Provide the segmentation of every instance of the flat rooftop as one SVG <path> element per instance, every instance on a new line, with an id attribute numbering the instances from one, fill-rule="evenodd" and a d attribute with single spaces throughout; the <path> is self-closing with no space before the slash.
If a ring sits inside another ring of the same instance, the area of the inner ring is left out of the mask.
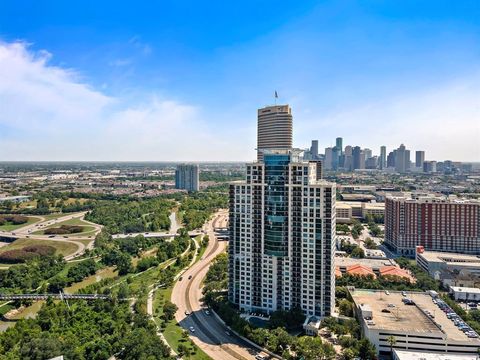
<path id="1" fill-rule="evenodd" d="M 450 286 L 450 289 L 455 292 L 464 293 L 471 293 L 480 294 L 480 288 L 464 287 Z"/>
<path id="2" fill-rule="evenodd" d="M 385 266 L 397 266 L 397 263 L 392 259 L 373 259 L 359 258 L 335 257 L 334 261 L 336 266 L 345 267 L 358 264 L 362 265 L 367 266 L 373 269 L 378 269 Z"/>
<path id="3" fill-rule="evenodd" d="M 369 304 L 371 308 L 373 324 L 365 324 L 370 329 L 396 331 L 413 334 L 422 334 L 432 336 L 438 336 L 449 340 L 460 341 L 465 341 L 480 344 L 480 340 L 470 338 L 454 325 L 454 322 L 447 318 L 446 314 L 433 302 L 430 295 L 422 292 L 407 292 L 407 297 L 414 301 L 416 305 L 405 305 L 402 301 L 403 297 L 401 292 L 394 291 L 390 291 L 388 296 L 384 290 L 368 290 L 356 289 L 351 292 L 354 301 L 357 306 L 361 304 Z M 427 309 L 435 316 L 432 320 L 425 312 Z M 383 309 L 389 309 L 390 313 L 382 312 Z"/>
<path id="4" fill-rule="evenodd" d="M 464 355 L 444 353 L 435 353 L 414 351 L 400 350 L 394 349 L 395 354 L 397 359 L 402 360 L 475 360 L 478 358 L 474 355 Z"/>
<path id="5" fill-rule="evenodd" d="M 422 253 L 417 254 L 422 257 L 427 261 L 432 262 L 442 262 L 447 263 L 453 265 L 459 265 L 480 266 L 480 257 L 475 255 L 462 254 L 458 253 L 441 252 L 429 251 L 425 251 Z"/>

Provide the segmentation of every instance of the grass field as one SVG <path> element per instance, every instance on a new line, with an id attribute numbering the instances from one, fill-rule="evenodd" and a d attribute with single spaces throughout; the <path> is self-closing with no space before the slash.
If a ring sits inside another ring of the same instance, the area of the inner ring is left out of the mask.
<path id="1" fill-rule="evenodd" d="M 33 224 L 40 221 L 40 218 L 29 216 L 27 222 L 23 224 L 20 224 L 16 225 L 8 223 L 4 225 L 0 226 L 0 230 L 5 231 L 13 231 L 23 227 L 26 226 Z"/>
<path id="2" fill-rule="evenodd" d="M 22 248 L 26 246 L 39 245 L 46 245 L 54 247 L 56 250 L 56 254 L 60 254 L 64 256 L 71 254 L 76 251 L 78 247 L 75 243 L 46 240 L 34 239 L 18 239 L 10 244 L 1 248 L 0 253 L 9 250 L 17 249 Z"/>
<path id="3" fill-rule="evenodd" d="M 63 236 L 72 237 L 76 237 L 93 236 L 95 232 L 95 228 L 82 220 L 77 218 L 73 219 L 71 219 L 57 223 L 57 224 L 50 225 L 41 230 L 33 232 L 32 234 L 35 235 L 44 235 L 44 231 L 45 229 L 56 228 L 60 227 L 63 225 L 70 225 L 81 226 L 83 227 L 83 231 L 79 233 L 60 235 Z M 63 216 L 65 215 L 64 213 Z"/>

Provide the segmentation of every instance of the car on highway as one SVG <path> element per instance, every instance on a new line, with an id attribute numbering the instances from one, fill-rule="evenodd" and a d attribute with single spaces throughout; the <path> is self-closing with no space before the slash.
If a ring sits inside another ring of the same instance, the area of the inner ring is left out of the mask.
<path id="1" fill-rule="evenodd" d="M 227 329 L 225 332 L 226 335 L 231 336 L 231 334 Z"/>
<path id="2" fill-rule="evenodd" d="M 259 354 L 258 353 L 255 357 L 256 360 L 264 360 L 266 359 L 265 356 Z"/>
<path id="3" fill-rule="evenodd" d="M 210 315 L 210 311 L 209 310 L 205 310 L 205 313 L 206 315 Z"/>
<path id="4" fill-rule="evenodd" d="M 190 279 L 188 280 L 192 279 L 192 275 L 189 275 L 188 279 Z"/>
<path id="5" fill-rule="evenodd" d="M 48 238 L 54 238 L 55 236 L 56 235 L 52 235 L 48 236 Z"/>
<path id="6" fill-rule="evenodd" d="M 186 310 L 184 311 L 186 312 L 184 312 L 186 316 L 190 315 L 190 312 Z"/>
<path id="7" fill-rule="evenodd" d="M 178 281 L 179 280 L 180 282 L 183 278 L 184 277 L 179 277 Z"/>
<path id="8" fill-rule="evenodd" d="M 190 326 L 189 329 L 192 333 L 196 331 L 195 330 L 193 326 Z"/>

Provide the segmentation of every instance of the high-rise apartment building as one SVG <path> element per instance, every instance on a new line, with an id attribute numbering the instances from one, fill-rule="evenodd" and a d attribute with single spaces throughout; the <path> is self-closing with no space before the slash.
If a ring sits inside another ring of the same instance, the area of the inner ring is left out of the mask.
<path id="1" fill-rule="evenodd" d="M 381 170 L 385 169 L 387 165 L 386 154 L 386 146 L 381 146 L 380 149 L 379 167 Z"/>
<path id="2" fill-rule="evenodd" d="M 199 166 L 196 164 L 179 164 L 176 169 L 175 174 L 175 189 L 182 189 L 186 190 L 190 192 L 199 190 Z"/>
<path id="3" fill-rule="evenodd" d="M 263 158 L 263 150 L 270 149 L 292 149 L 292 122 L 293 122 L 290 105 L 276 105 L 258 109 L 257 140 L 257 158 L 260 162 Z"/>
<path id="4" fill-rule="evenodd" d="M 397 253 L 408 256 L 414 256 L 416 246 L 422 246 L 427 250 L 476 254 L 480 254 L 480 200 L 469 200 L 449 199 L 445 197 L 431 196 L 425 196 L 414 198 L 410 196 L 404 197 L 387 197 L 385 207 L 385 243 Z"/>
<path id="5" fill-rule="evenodd" d="M 415 167 L 423 169 L 424 162 L 425 158 L 425 151 L 416 151 L 416 156 Z"/>
<path id="6" fill-rule="evenodd" d="M 270 313 L 277 310 L 285 310 L 300 307 L 306 315 L 329 316 L 333 311 L 335 290 L 334 281 L 335 217 L 335 184 L 317 177 L 319 162 L 301 160 L 296 150 L 265 150 L 263 162 L 247 164 L 246 181 L 231 183 L 230 190 L 229 229 L 230 233 L 229 248 L 229 281 L 228 296 L 230 301 L 235 304 L 243 311 L 254 311 Z"/>

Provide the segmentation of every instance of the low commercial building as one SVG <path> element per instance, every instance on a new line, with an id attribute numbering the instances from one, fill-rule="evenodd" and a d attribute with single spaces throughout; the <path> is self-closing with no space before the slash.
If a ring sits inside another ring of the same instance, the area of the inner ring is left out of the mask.
<path id="1" fill-rule="evenodd" d="M 360 202 L 354 201 L 337 201 L 336 206 L 336 213 L 337 223 L 351 223 L 355 219 L 363 219 L 367 217 L 367 215 L 378 216 L 384 217 L 385 203 Z"/>
<path id="2" fill-rule="evenodd" d="M 480 260 L 479 256 L 466 254 L 445 252 L 427 251 L 422 246 L 418 246 L 416 252 L 416 264 L 425 271 L 429 273 L 430 276 L 438 280 L 441 280 L 440 275 L 443 270 L 460 272 L 463 271 L 467 271 L 475 275 L 480 276 Z"/>
<path id="3" fill-rule="evenodd" d="M 403 350 L 393 349 L 393 360 L 478 360 L 478 357 L 474 355 L 459 355 L 440 353 L 425 352 L 413 351 L 407 351 Z"/>
<path id="4" fill-rule="evenodd" d="M 480 346 L 480 340 L 476 338 L 471 338 L 459 329 L 435 303 L 429 294 L 421 292 L 409 292 L 403 296 L 402 292 L 390 291 L 354 289 L 350 291 L 355 307 L 355 311 L 360 323 L 363 335 L 371 341 L 381 355 L 390 353 L 389 336 L 395 337 L 394 349 L 416 352 L 431 352 L 464 355 L 476 355 Z M 404 304 L 409 301 L 410 305 Z"/>
<path id="5" fill-rule="evenodd" d="M 479 288 L 475 288 L 461 287 L 452 286 L 449 290 L 450 295 L 454 298 L 455 301 L 472 302 L 480 302 L 480 290 Z"/>

